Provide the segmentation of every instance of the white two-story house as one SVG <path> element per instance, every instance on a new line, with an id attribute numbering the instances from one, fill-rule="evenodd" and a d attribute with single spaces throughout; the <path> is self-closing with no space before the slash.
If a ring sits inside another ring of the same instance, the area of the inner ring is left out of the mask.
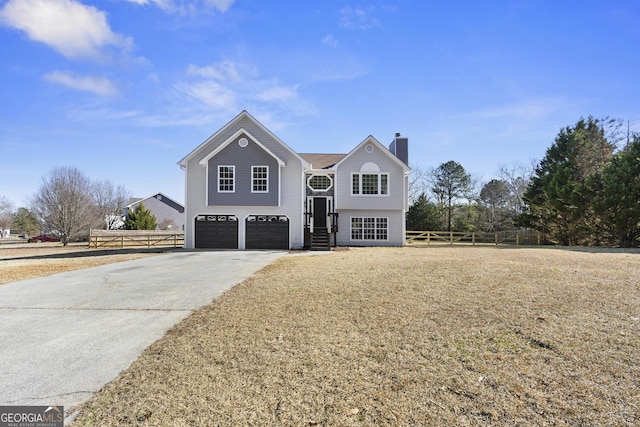
<path id="1" fill-rule="evenodd" d="M 332 246 L 399 246 L 405 243 L 405 219 L 408 206 L 408 139 L 397 134 L 388 149 L 371 135 L 346 154 L 321 154 L 297 153 L 248 113 L 243 111 L 177 163 L 185 172 L 185 247 L 219 249 L 328 249 Z"/>

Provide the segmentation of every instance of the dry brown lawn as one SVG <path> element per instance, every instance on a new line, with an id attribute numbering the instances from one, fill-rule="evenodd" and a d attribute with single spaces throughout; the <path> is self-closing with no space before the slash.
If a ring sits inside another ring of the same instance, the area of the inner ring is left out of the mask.
<path id="1" fill-rule="evenodd" d="M 160 426 L 287 426 L 548 425 L 561 426 L 640 425 L 640 251 L 595 251 L 548 248 L 444 247 L 362 248 L 336 251 L 329 255 L 284 257 L 237 286 L 172 329 L 84 406 L 74 425 L 89 426 L 147 425 Z"/>
<path id="2" fill-rule="evenodd" d="M 2 243 L 0 247 L 0 285 L 10 282 L 37 277 L 45 276 L 61 272 L 91 267 L 139 258 L 156 254 L 163 251 L 159 249 L 96 249 L 88 249 L 87 243 L 71 243 L 66 247 L 59 243 Z"/>

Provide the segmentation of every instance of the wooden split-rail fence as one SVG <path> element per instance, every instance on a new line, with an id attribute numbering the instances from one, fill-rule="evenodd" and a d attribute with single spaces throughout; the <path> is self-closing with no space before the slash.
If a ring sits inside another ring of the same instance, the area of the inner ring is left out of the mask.
<path id="1" fill-rule="evenodd" d="M 460 232 L 438 231 L 406 231 L 406 242 L 409 244 L 469 244 L 473 245 L 480 244 L 489 244 L 498 245 L 502 244 L 509 245 L 542 245 L 546 243 L 545 236 L 541 233 L 533 231 L 523 230 L 515 231 L 487 232 Z"/>
<path id="2" fill-rule="evenodd" d="M 538 232 L 525 230 L 518 231 L 486 232 L 458 232 L 436 231 L 406 231 L 406 244 L 467 244 L 474 245 L 478 244 L 507 245 L 545 245 L 546 241 L 544 234 Z M 184 232 L 135 230 L 91 230 L 89 238 L 89 248 L 99 248 L 168 247 L 178 248 L 184 246 Z"/>
<path id="3" fill-rule="evenodd" d="M 184 243 L 184 232 L 145 230 L 91 230 L 89 238 L 89 248 L 121 248 L 144 247 L 150 248 L 153 247 L 172 247 L 174 248 L 183 247 Z"/>

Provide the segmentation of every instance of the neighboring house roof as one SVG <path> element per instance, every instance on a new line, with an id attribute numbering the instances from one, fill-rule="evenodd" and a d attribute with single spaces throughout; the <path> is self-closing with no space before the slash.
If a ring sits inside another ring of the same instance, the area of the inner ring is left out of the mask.
<path id="1" fill-rule="evenodd" d="M 135 204 L 145 199 L 141 198 L 137 198 L 131 197 L 128 201 L 127 205 L 124 207 L 130 207 L 130 206 Z"/>
<path id="2" fill-rule="evenodd" d="M 332 167 L 346 156 L 346 154 L 330 154 L 308 153 L 300 153 L 300 156 L 304 159 L 310 164 L 312 169 L 327 169 Z"/>
<path id="3" fill-rule="evenodd" d="M 298 158 L 303 164 L 307 164 L 307 161 L 301 157 L 301 156 L 285 143 L 245 110 L 244 110 L 215 133 L 208 138 L 177 163 L 181 168 L 185 169 L 189 160 L 200 152 L 200 150 L 212 141 L 231 128 L 236 127 L 242 119 L 246 118 L 250 120 L 264 132 L 266 133 L 292 154 Z"/>
<path id="4" fill-rule="evenodd" d="M 152 198 L 161 201 L 167 205 L 173 208 L 180 213 L 184 213 L 184 206 L 181 204 L 168 197 L 162 193 L 157 193 L 153 195 L 145 198 L 132 198 L 128 201 L 130 202 L 125 208 L 130 210 L 133 206 Z"/>

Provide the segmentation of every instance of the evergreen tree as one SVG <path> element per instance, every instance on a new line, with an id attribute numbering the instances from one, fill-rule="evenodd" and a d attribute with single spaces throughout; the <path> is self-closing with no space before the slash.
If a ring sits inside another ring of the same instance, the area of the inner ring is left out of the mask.
<path id="1" fill-rule="evenodd" d="M 432 190 L 441 205 L 446 210 L 447 230 L 451 232 L 454 207 L 455 201 L 468 195 L 471 188 L 471 177 L 460 164 L 454 161 L 450 161 L 440 165 L 434 172 L 434 180 Z"/>
<path id="2" fill-rule="evenodd" d="M 125 229 L 130 230 L 155 230 L 157 226 L 157 222 L 156 217 L 152 214 L 150 210 L 145 208 L 143 203 L 139 203 L 133 211 L 129 211 L 127 218 L 125 220 L 124 225 Z"/>
<path id="3" fill-rule="evenodd" d="M 37 235 L 39 228 L 38 220 L 35 214 L 24 207 L 19 207 L 13 219 L 13 227 L 21 233 L 19 234 L 28 235 Z"/>
<path id="4" fill-rule="evenodd" d="M 423 231 L 440 230 L 442 226 L 437 206 L 428 199 L 425 193 L 421 193 L 414 204 L 410 206 L 407 215 L 407 230 Z"/>
<path id="5" fill-rule="evenodd" d="M 457 207 L 454 214 L 451 231 L 462 232 L 473 232 L 478 231 L 480 220 L 480 206 L 476 203 L 469 203 Z"/>
<path id="6" fill-rule="evenodd" d="M 615 147 L 606 139 L 604 126 L 605 122 L 591 117 L 577 121 L 575 126 L 562 129 L 536 169 L 530 185 L 522 196 L 528 208 L 520 218 L 519 224 L 547 233 L 550 239 L 564 245 L 593 243 L 595 227 L 590 195 L 585 183 L 588 177 L 600 171 L 611 157 Z"/>
<path id="7" fill-rule="evenodd" d="M 637 246 L 640 242 L 640 135 L 634 135 L 633 141 L 628 144 L 625 149 L 614 155 L 610 162 L 604 167 L 601 173 L 596 174 L 589 179 L 588 186 L 593 196 L 593 209 L 611 244 L 618 246 L 627 247 Z"/>

